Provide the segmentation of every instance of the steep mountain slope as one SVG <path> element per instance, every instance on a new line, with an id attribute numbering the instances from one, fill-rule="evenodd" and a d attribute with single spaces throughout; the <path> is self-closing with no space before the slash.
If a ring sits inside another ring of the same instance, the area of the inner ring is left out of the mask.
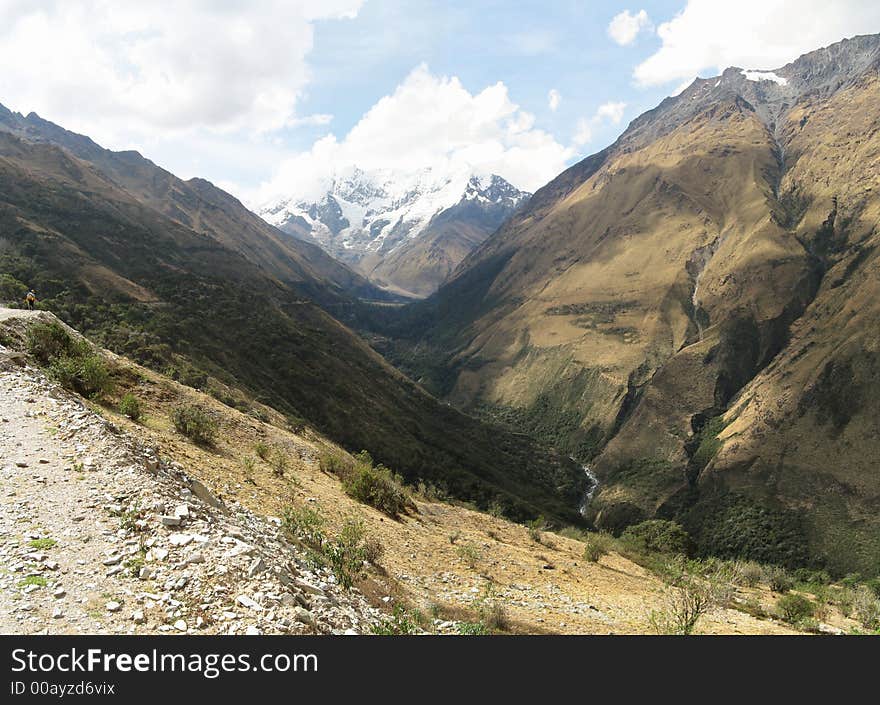
<path id="1" fill-rule="evenodd" d="M 649 611 L 663 611 L 671 588 L 658 576 L 615 551 L 585 562 L 583 535 L 542 533 L 539 544 L 526 526 L 414 493 L 409 510 L 395 520 L 348 495 L 337 477 L 320 469 L 326 453 L 345 458 L 344 452 L 314 430 L 291 430 L 282 415 L 263 405 L 260 419 L 106 351 L 98 352 L 114 384 L 100 399 L 86 400 L 64 389 L 25 352 L 28 332 L 56 322 L 48 312 L 0 309 L 0 460 L 0 474 L 9 486 L 0 515 L 0 555 L 9 569 L 0 574 L 0 633 L 208 633 L 237 634 L 368 633 L 394 609 L 409 608 L 416 630 L 453 635 L 477 624 L 499 633 L 641 633 L 653 631 Z M 794 633 L 794 629 L 774 617 L 776 598 L 765 585 L 726 584 L 729 600 L 699 618 L 698 633 Z M 304 551 L 291 519 L 305 508 L 323 519 L 323 532 L 330 542 L 353 517 L 373 547 L 368 564 L 348 569 L 359 591 L 347 591 L 315 550 Z M 195 404 L 221 429 L 214 445 L 198 445 L 176 430 L 170 417 L 179 404 Z M 843 633 L 864 628 L 831 605 L 825 607 L 825 633 Z M 287 459 L 283 473 L 254 454 L 258 442 Z M 141 413 L 136 421 L 118 412 L 117 402 L 126 395 L 137 397 Z"/>
<path id="2" fill-rule="evenodd" d="M 138 182 L 118 185 L 109 171 L 47 141 L 31 142 L 5 131 L 0 134 L 0 297 L 16 299 L 24 286 L 34 286 L 46 306 L 111 348 L 195 386 L 223 395 L 221 381 L 242 387 L 290 416 L 292 424 L 310 423 L 350 449 L 368 448 L 374 456 L 413 480 L 420 477 L 485 505 L 496 499 L 518 517 L 543 512 L 557 516 L 572 515 L 585 481 L 581 470 L 567 459 L 552 457 L 525 438 L 497 432 L 440 403 L 390 367 L 362 341 L 310 300 L 347 302 L 339 285 L 318 277 L 299 260 L 287 260 L 284 248 L 273 252 L 266 238 L 259 241 L 246 216 L 237 227 L 235 200 L 202 183 L 189 187 L 187 194 L 206 193 L 189 206 L 189 213 L 208 213 L 215 224 L 229 217 L 227 229 L 197 230 L 162 212 L 173 207 L 157 196 L 157 203 L 149 204 L 149 188 L 134 196 Z"/>
<path id="3" fill-rule="evenodd" d="M 479 176 L 464 172 L 450 175 L 429 169 L 413 172 L 386 170 L 368 172 L 355 168 L 331 179 L 320 188 L 324 192 L 316 199 L 290 197 L 263 207 L 259 212 L 269 222 L 296 237 L 305 235 L 335 257 L 356 267 L 373 281 L 388 289 L 419 297 L 429 295 L 444 281 L 463 258 L 502 224 L 528 197 L 499 176 Z"/>
<path id="4" fill-rule="evenodd" d="M 244 207 L 236 198 L 198 177 L 185 182 L 134 151 L 116 152 L 102 148 L 87 137 L 66 130 L 31 113 L 25 117 L 0 105 L 0 131 L 14 135 L 30 142 L 56 145 L 91 165 L 117 188 L 125 191 L 140 203 L 194 231 L 200 233 L 241 254 L 279 280 L 309 289 L 312 295 L 323 300 L 332 299 L 332 292 L 375 298 L 388 298 L 360 276 L 325 253 L 313 244 L 291 240 Z"/>
<path id="5" fill-rule="evenodd" d="M 593 466 L 602 483 L 589 512 L 598 525 L 615 530 L 655 514 L 680 518 L 697 537 L 703 550 L 792 563 L 821 562 L 837 570 L 880 571 L 880 475 L 873 460 L 880 451 L 877 423 L 877 240 L 880 133 L 880 36 L 854 38 L 807 55 L 771 73 L 729 69 L 717 78 L 696 80 L 687 90 L 634 121 L 613 146 L 573 167 L 535 194 L 528 206 L 464 261 L 450 282 L 412 315 L 428 328 L 420 346 L 449 356 L 452 374 L 435 376 L 455 403 L 509 419 L 586 459 L 601 450 Z"/>

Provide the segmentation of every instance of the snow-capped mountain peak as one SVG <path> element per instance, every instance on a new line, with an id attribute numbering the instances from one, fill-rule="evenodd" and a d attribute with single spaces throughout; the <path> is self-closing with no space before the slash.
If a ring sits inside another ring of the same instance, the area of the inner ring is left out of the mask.
<path id="1" fill-rule="evenodd" d="M 403 172 L 385 169 L 368 171 L 353 167 L 328 178 L 321 185 L 322 194 L 316 198 L 292 196 L 264 206 L 258 212 L 268 222 L 294 235 L 301 236 L 305 232 L 328 252 L 355 264 L 368 253 L 389 253 L 418 237 L 439 214 L 464 202 L 469 202 L 512 211 L 530 195 L 519 190 L 497 175 L 462 172 L 455 174 L 442 173 L 430 168 L 409 172 Z"/>

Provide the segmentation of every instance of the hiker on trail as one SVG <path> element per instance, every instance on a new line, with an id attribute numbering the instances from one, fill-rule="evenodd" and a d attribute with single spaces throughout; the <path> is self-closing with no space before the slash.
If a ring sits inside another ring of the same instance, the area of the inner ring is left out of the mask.
<path id="1" fill-rule="evenodd" d="M 26 303 L 29 310 L 33 310 L 36 304 L 37 299 L 35 293 L 31 288 L 28 292 L 25 298 Z"/>

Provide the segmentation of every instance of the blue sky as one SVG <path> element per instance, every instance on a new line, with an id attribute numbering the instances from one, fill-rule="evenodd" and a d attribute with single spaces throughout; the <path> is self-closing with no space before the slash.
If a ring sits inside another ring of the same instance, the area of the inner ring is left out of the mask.
<path id="1" fill-rule="evenodd" d="M 874 0 L 647 0 L 637 2 L 373 0 L 157 0 L 147 3 L 122 3 L 111 0 L 0 0 L 0 103 L 24 113 L 32 111 L 114 149 L 135 149 L 182 177 L 204 176 L 253 205 L 319 187 L 322 178 L 355 165 L 371 169 L 474 170 L 501 174 L 523 189 L 537 189 L 568 165 L 612 142 L 632 119 L 699 76 L 715 75 L 726 67 L 774 69 L 806 52 L 856 34 L 880 32 L 880 4 Z"/>
<path id="2" fill-rule="evenodd" d="M 627 48 L 615 44 L 605 31 L 614 15 L 634 5 L 614 2 L 435 2 L 424 0 L 366 2 L 356 19 L 317 23 L 314 48 L 310 58 L 314 79 L 301 106 L 307 112 L 334 114 L 333 129 L 346 133 L 377 99 L 392 92 L 412 69 L 424 61 L 434 73 L 459 77 L 466 88 L 473 93 L 500 80 L 508 86 L 512 100 L 536 116 L 537 123 L 564 141 L 574 135 L 579 118 L 593 114 L 598 106 L 608 101 L 625 101 L 628 105 L 625 115 L 628 119 L 651 107 L 668 94 L 669 87 L 635 88 L 632 78 L 633 67 L 660 44 L 658 38 L 644 33 Z M 678 0 L 639 3 L 638 8 L 659 19 L 670 18 L 685 5 Z M 615 138 L 621 128 L 607 124 L 595 133 L 595 147 Z M 303 146 L 322 131 L 313 128 L 290 136 Z M 547 94 L 554 87 L 563 97 L 555 113 L 548 108 Z"/>

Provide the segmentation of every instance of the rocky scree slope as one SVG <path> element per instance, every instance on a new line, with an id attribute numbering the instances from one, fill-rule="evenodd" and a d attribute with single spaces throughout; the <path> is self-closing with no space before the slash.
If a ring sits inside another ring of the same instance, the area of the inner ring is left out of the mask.
<path id="1" fill-rule="evenodd" d="M 4 633 L 201 633 L 246 634 L 367 633 L 380 615 L 355 591 L 342 590 L 328 571 L 310 569 L 305 556 L 280 535 L 279 520 L 255 515 L 234 501 L 222 502 L 178 463 L 159 458 L 155 450 L 111 425 L 7 348 L 0 346 L 0 465 L 3 479 L 0 554 L 4 566 L 0 578 L 0 630 Z M 18 312 L 15 317 L 50 319 L 44 313 L 28 316 Z"/>
<path id="2" fill-rule="evenodd" d="M 591 520 L 614 531 L 650 516 L 674 517 L 685 523 L 705 551 L 786 563 L 820 562 L 836 571 L 880 572 L 880 476 L 877 472 L 877 310 L 880 162 L 880 35 L 853 38 L 810 53 L 775 71 L 726 70 L 721 76 L 698 81 L 634 121 L 615 144 L 569 169 L 533 196 L 529 204 L 472 254 L 433 298 L 409 311 L 395 333 L 416 343 L 405 362 L 417 377 L 421 361 L 426 383 L 455 403 L 516 424 L 591 463 L 602 484 L 589 511 Z"/>

